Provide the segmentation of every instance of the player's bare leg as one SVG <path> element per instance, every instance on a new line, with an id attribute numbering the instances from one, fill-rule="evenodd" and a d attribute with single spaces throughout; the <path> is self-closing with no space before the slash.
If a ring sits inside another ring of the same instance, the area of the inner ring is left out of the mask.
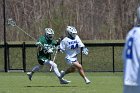
<path id="1" fill-rule="evenodd" d="M 86 76 L 83 69 L 81 64 L 78 63 L 80 62 L 75 62 L 73 63 L 76 68 L 77 68 L 79 73 L 83 78 L 85 80 L 86 84 L 89 84 L 91 82 Z"/>
<path id="2" fill-rule="evenodd" d="M 86 83 L 87 84 L 91 83 L 91 82 L 86 76 L 83 69 L 81 64 L 78 63 L 80 62 L 74 62 L 72 66 L 65 71 L 61 71 L 61 77 L 64 77 L 64 75 L 75 72 L 77 68 L 79 73 L 81 76 L 82 76 Z"/>
<path id="3" fill-rule="evenodd" d="M 66 71 L 61 71 L 61 75 L 62 79 L 66 74 L 72 73 L 76 71 L 76 68 L 74 66 L 70 66 Z"/>

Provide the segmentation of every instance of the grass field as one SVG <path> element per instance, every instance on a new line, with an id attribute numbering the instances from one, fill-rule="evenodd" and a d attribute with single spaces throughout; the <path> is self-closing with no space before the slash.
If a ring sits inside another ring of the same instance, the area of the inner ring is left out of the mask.
<path id="1" fill-rule="evenodd" d="M 0 72 L 0 93 L 122 93 L 122 77 L 123 73 L 121 72 L 110 73 L 108 72 L 94 72 L 86 73 L 88 77 L 92 82 L 91 84 L 87 85 L 85 83 L 78 73 L 68 74 L 65 78 L 72 81 L 70 84 L 66 85 L 61 85 L 58 80 L 54 74 L 49 72 L 45 73 L 40 72 L 35 74 L 32 81 L 29 81 L 26 75 L 26 73 L 12 73 L 14 72 L 8 73 Z M 112 71 L 112 47 L 89 47 L 89 55 L 87 56 L 83 56 L 83 68 L 87 71 Z M 9 55 L 10 61 L 10 68 L 22 68 L 22 49 L 20 48 L 10 48 L 10 57 Z M 36 48 L 26 48 L 26 67 L 27 71 L 32 69 L 33 66 L 37 64 L 36 53 Z M 121 55 L 122 53 L 122 47 L 115 47 L 114 57 L 115 63 L 115 71 L 122 71 L 123 68 Z M 64 61 L 64 54 L 60 53 L 57 54 L 56 62 L 58 66 L 59 70 L 61 70 L 65 69 L 66 65 Z M 1 53 L 0 60 L 0 70 L 4 70 L 4 65 L 3 48 L 0 48 L 0 55 Z M 44 70 L 45 69 L 41 70 L 44 71 Z"/>
<path id="2" fill-rule="evenodd" d="M 64 77 L 67 79 L 72 81 L 70 84 L 66 85 L 61 85 L 53 73 L 48 72 L 44 73 L 40 72 L 39 73 L 35 73 L 32 81 L 29 81 L 26 75 L 26 73 L 15 73 L 11 72 L 9 73 L 5 73 L 1 72 L 0 75 L 0 93 L 122 93 L 122 77 L 123 73 L 121 72 L 114 73 L 104 72 L 93 72 L 85 73 L 92 82 L 91 84 L 86 85 L 82 78 L 80 77 L 78 73 L 73 73 L 66 76 Z"/>

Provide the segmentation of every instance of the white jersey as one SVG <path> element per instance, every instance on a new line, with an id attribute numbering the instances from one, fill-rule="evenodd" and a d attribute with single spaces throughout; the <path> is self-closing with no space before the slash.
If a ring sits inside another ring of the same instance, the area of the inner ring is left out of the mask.
<path id="1" fill-rule="evenodd" d="M 74 57 L 78 54 L 80 53 L 80 49 L 81 47 L 85 47 L 85 46 L 82 42 L 78 35 L 76 35 L 75 39 L 71 39 L 67 37 L 65 37 L 60 43 L 60 49 L 64 52 L 66 53 L 66 58 L 70 58 Z"/>
<path id="2" fill-rule="evenodd" d="M 126 38 L 126 41 L 123 53 L 124 67 L 124 85 L 136 86 L 140 86 L 140 27 L 133 27 L 128 34 Z"/>

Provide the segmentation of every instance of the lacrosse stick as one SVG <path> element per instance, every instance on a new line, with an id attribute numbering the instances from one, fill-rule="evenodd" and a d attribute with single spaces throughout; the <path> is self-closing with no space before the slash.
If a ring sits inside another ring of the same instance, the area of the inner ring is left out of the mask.
<path id="1" fill-rule="evenodd" d="M 11 18 L 10 17 L 7 21 L 7 24 L 11 26 L 16 27 L 20 30 L 25 34 L 31 38 L 35 41 L 37 40 L 29 34 L 18 26 L 17 26 L 15 21 Z M 53 59 L 53 63 L 55 61 L 57 53 L 57 49 L 56 51 Z M 50 68 L 50 71 L 52 71 L 52 65 Z M 42 45 L 40 46 L 43 48 L 44 48 Z"/>
<path id="2" fill-rule="evenodd" d="M 56 50 L 53 58 L 53 63 L 55 61 L 58 51 L 59 50 Z M 52 65 L 50 68 L 50 73 L 52 70 Z"/>
<path id="3" fill-rule="evenodd" d="M 57 45 L 56 51 L 54 55 L 53 62 L 55 61 L 58 51 L 58 50 L 59 49 Z M 58 44 L 59 44 L 63 38 L 63 36 L 62 36 L 57 40 Z M 50 68 L 50 73 L 52 70 L 52 65 Z"/>
<path id="4" fill-rule="evenodd" d="M 37 40 L 29 34 L 18 26 L 17 26 L 15 21 L 11 18 L 10 17 L 7 21 L 7 24 L 11 26 L 16 27 L 20 30 L 25 34 L 31 38 L 35 41 Z"/>

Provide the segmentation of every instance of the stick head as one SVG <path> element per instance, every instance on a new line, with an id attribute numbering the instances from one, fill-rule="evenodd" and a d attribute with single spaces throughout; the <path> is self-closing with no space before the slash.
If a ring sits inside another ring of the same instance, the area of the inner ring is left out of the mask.
<path id="1" fill-rule="evenodd" d="M 11 18 L 10 18 L 7 20 L 7 24 L 11 26 L 16 26 L 16 22 Z"/>

